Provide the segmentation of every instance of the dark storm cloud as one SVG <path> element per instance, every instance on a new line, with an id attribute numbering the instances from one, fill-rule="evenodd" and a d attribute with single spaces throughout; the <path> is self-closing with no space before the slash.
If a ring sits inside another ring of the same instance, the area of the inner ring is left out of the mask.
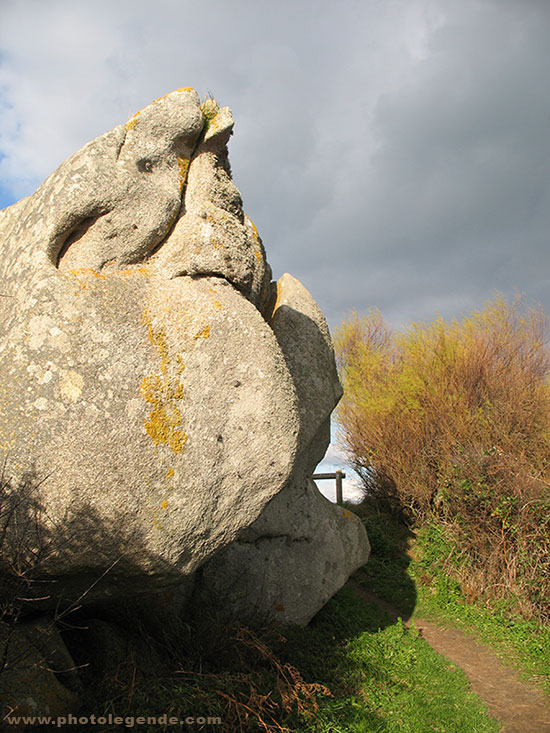
<path id="1" fill-rule="evenodd" d="M 174 87 L 193 85 L 201 95 L 209 91 L 233 110 L 237 125 L 229 147 L 234 175 L 249 213 L 261 231 L 276 278 L 286 270 L 300 278 L 316 298 L 334 327 L 353 307 L 362 313 L 375 306 L 397 326 L 410 319 L 430 319 L 438 312 L 447 318 L 480 305 L 497 289 L 512 298 L 515 287 L 550 310 L 548 235 L 550 95 L 546 88 L 550 7 L 546 2 L 488 0 L 385 2 L 256 2 L 240 0 L 204 4 L 164 0 L 75 3 L 64 0 L 3 2 L 0 9 L 0 175 L 5 204 L 31 192 L 53 168 L 80 146 Z"/>
<path id="2" fill-rule="evenodd" d="M 351 165 L 347 200 L 331 232 L 346 241 L 341 267 L 352 272 L 347 294 L 359 310 L 374 304 L 397 323 L 413 318 L 430 318 L 437 310 L 447 318 L 469 308 L 478 307 L 498 289 L 511 298 L 515 288 L 525 292 L 528 301 L 541 301 L 550 313 L 549 191 L 550 95 L 543 70 L 548 66 L 549 53 L 547 45 L 550 6 L 523 4 L 469 3 L 454 6 L 454 13 L 428 37 L 425 58 L 415 62 L 408 80 L 400 87 L 382 95 L 375 106 L 370 127 L 378 149 L 359 156 L 355 166 Z M 324 304 L 329 312 L 340 315 L 345 304 L 341 294 L 332 290 Z M 343 288 L 343 277 L 332 279 Z M 366 277 L 361 288 L 361 266 Z"/>

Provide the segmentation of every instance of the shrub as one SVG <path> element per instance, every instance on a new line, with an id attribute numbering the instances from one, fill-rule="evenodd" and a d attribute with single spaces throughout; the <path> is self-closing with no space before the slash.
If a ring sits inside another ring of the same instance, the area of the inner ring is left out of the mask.
<path id="1" fill-rule="evenodd" d="M 483 309 L 460 321 L 413 324 L 402 334 L 392 333 L 376 311 L 363 318 L 353 317 L 342 325 L 334 340 L 345 393 L 338 411 L 341 436 L 349 457 L 362 478 L 367 496 L 391 508 L 402 508 L 413 520 L 437 519 L 463 553 L 462 580 L 471 593 L 514 599 L 523 615 L 549 617 L 550 575 L 547 571 L 550 542 L 550 409 L 548 321 L 541 309 L 526 309 L 518 298 L 511 306 L 499 297 Z"/>

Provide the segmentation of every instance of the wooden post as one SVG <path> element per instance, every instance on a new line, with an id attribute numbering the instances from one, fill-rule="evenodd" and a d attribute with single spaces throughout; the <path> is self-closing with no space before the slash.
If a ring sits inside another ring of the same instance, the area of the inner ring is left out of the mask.
<path id="1" fill-rule="evenodd" d="M 336 501 L 337 505 L 342 506 L 343 502 L 343 494 L 342 481 L 344 474 L 340 469 L 335 470 L 336 488 Z"/>
<path id="2" fill-rule="evenodd" d="M 330 479 L 336 479 L 336 503 L 341 506 L 343 504 L 343 500 L 342 479 L 346 477 L 346 475 L 341 469 L 337 469 L 335 473 L 325 473 L 313 474 L 312 478 L 315 480 Z"/>

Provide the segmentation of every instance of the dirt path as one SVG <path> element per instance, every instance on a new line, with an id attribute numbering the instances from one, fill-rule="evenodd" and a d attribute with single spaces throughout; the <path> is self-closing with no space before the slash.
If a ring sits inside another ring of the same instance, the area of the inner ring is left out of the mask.
<path id="1" fill-rule="evenodd" d="M 550 702 L 547 696 L 539 689 L 520 681 L 516 672 L 502 663 L 495 653 L 459 630 L 438 625 L 415 617 L 414 622 L 420 634 L 432 648 L 463 669 L 470 681 L 473 691 L 483 699 L 490 713 L 502 723 L 503 733 L 550 733 Z M 354 592 L 369 603 L 374 603 L 386 611 L 395 619 L 400 615 L 394 607 L 354 583 L 349 583 Z"/>

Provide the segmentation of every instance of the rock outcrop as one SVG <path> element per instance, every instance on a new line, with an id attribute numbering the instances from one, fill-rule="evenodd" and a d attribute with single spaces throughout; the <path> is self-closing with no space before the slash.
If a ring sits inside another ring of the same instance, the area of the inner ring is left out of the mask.
<path id="1" fill-rule="evenodd" d="M 257 577 L 263 577 L 262 612 L 278 611 L 284 621 L 305 623 L 368 556 L 368 539 L 358 519 L 323 500 L 309 477 L 328 446 L 329 417 L 341 394 L 329 333 L 323 316 L 305 288 L 288 274 L 274 285 L 260 237 L 242 208 L 241 196 L 231 180 L 226 146 L 234 124 L 230 112 L 186 87 L 157 100 L 122 125 L 92 141 L 65 162 L 31 196 L 0 213 L 0 323 L 0 448 L 5 458 L 5 491 L 13 513 L 28 520 L 24 547 L 13 525 L 7 527 L 3 563 L 36 562 L 35 573 L 42 581 L 55 580 L 55 592 L 40 593 L 44 607 L 84 595 L 88 602 L 188 586 L 193 573 L 203 566 L 201 587 L 193 596 L 199 602 L 209 576 L 212 588 L 235 583 L 235 565 L 249 567 L 247 592 L 233 607 L 245 616 L 258 606 Z"/>

